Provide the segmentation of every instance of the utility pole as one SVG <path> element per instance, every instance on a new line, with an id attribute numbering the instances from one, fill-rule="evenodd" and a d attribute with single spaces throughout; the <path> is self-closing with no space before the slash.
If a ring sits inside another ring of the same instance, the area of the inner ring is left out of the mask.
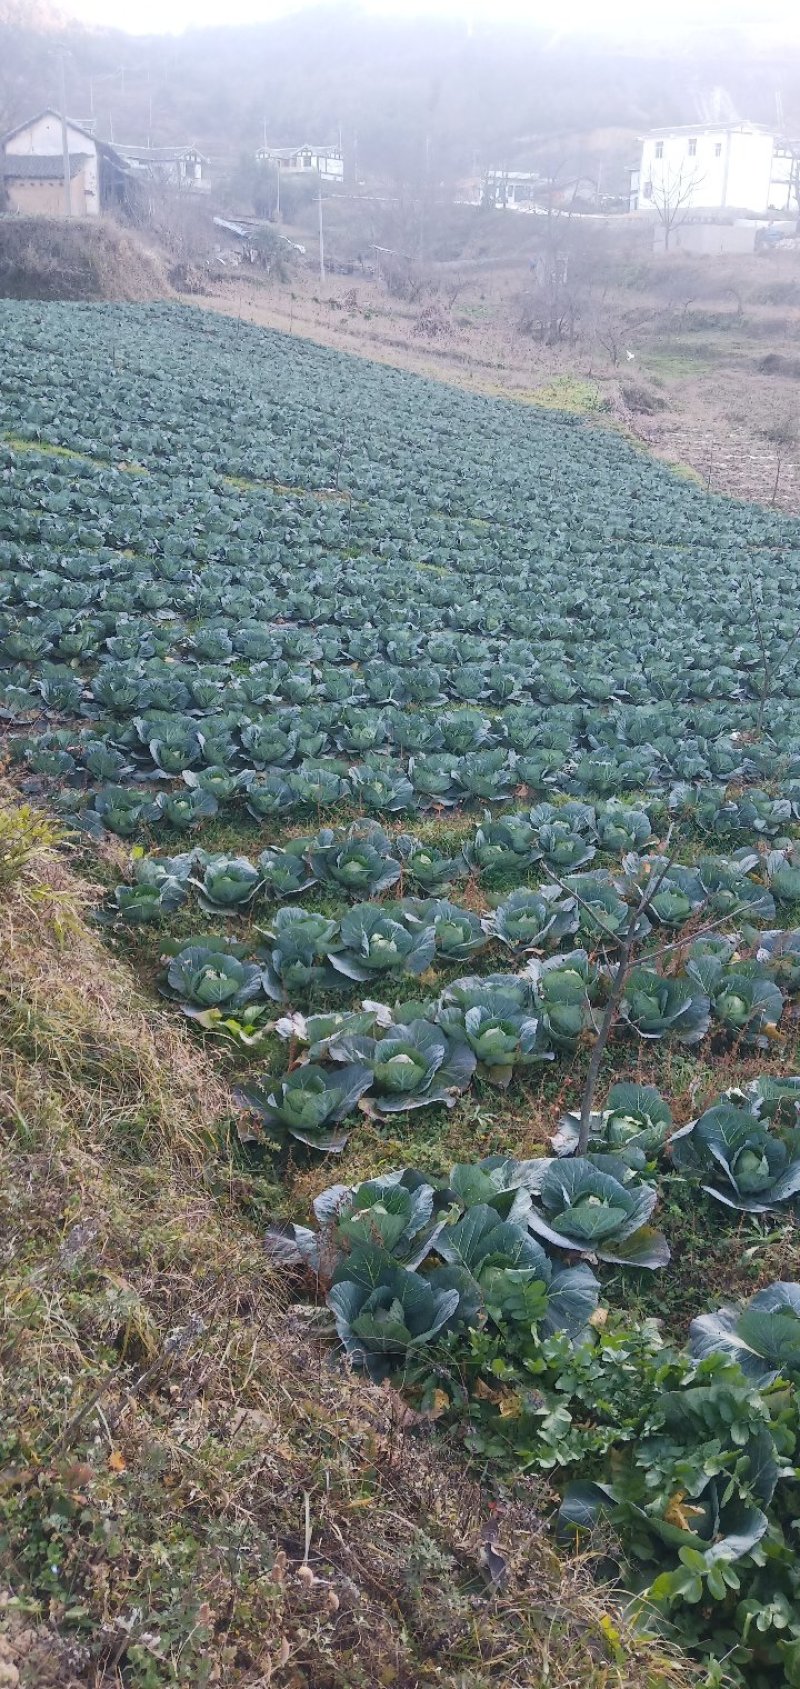
<path id="1" fill-rule="evenodd" d="M 319 254 L 320 278 L 324 283 L 325 277 L 324 244 L 323 223 L 322 189 L 320 184 L 318 194 L 318 217 L 319 239 Z"/>
<path id="2" fill-rule="evenodd" d="M 276 175 L 277 179 L 276 188 L 276 221 L 280 221 L 281 211 L 281 161 L 279 157 L 276 160 Z"/>
<path id="3" fill-rule="evenodd" d="M 64 185 L 64 213 L 66 217 L 71 217 L 71 183 L 66 114 L 65 59 L 63 50 L 59 54 L 60 74 L 61 119 L 62 153 Z"/>

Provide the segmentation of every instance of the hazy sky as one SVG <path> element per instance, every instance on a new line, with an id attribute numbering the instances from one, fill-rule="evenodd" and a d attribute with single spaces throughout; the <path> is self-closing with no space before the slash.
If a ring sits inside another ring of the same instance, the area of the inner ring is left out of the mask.
<path id="1" fill-rule="evenodd" d="M 792 0 L 686 0 L 671 0 L 667 8 L 642 5 L 640 0 L 563 0 L 555 10 L 551 0 L 362 0 L 367 11 L 392 16 L 446 16 L 466 21 L 503 18 L 552 26 L 556 17 L 559 30 L 590 32 L 629 32 L 639 39 L 650 30 L 663 37 L 665 27 L 680 28 L 681 24 L 716 26 L 748 24 L 760 35 L 769 22 L 787 40 L 800 41 L 800 4 Z M 259 22 L 310 6 L 315 0 L 61 0 L 63 10 L 91 23 L 115 26 L 133 33 L 172 32 L 192 27 L 225 23 Z"/>

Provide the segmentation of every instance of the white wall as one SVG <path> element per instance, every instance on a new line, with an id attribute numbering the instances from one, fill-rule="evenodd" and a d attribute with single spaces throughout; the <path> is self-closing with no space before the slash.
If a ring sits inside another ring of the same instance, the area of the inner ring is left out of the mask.
<path id="1" fill-rule="evenodd" d="M 6 142 L 5 151 L 10 154 L 44 156 L 62 154 L 62 132 L 61 119 L 55 114 L 45 114 Z M 97 148 L 89 135 L 67 123 L 67 141 L 69 154 L 81 153 L 88 156 L 84 167 L 83 176 L 85 187 L 85 211 L 87 215 L 98 215 L 100 211 L 99 172 Z"/>
<path id="2" fill-rule="evenodd" d="M 767 134 L 721 130 L 717 131 L 700 131 L 693 137 L 690 132 L 646 138 L 643 143 L 637 208 L 645 210 L 665 201 L 674 204 L 678 196 L 682 209 L 727 207 L 758 212 L 767 210 L 770 202 L 773 138 Z M 652 184 L 652 195 L 647 194 L 647 184 Z"/>
<path id="3" fill-rule="evenodd" d="M 343 180 L 344 174 L 344 163 L 342 159 L 319 154 L 316 159 L 316 166 L 321 176 L 338 180 Z"/>

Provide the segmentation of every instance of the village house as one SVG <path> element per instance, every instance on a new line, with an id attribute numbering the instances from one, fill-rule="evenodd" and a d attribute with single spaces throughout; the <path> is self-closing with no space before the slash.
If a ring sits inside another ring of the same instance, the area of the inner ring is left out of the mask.
<path id="1" fill-rule="evenodd" d="M 135 178 L 183 191 L 210 192 L 209 169 L 209 159 L 193 146 L 156 147 L 117 144 L 115 149 L 127 165 Z"/>
<path id="2" fill-rule="evenodd" d="M 72 119 L 66 119 L 67 168 L 69 177 L 69 208 L 66 202 L 64 139 L 61 115 L 51 107 L 0 137 L 0 176 L 8 207 L 21 214 L 92 216 L 119 206 L 126 196 L 126 168 L 116 149 L 98 139 L 88 128 Z"/>
<path id="3" fill-rule="evenodd" d="M 653 130 L 643 137 L 640 165 L 631 174 L 630 210 L 640 212 L 657 211 L 666 204 L 687 213 L 704 210 L 745 212 L 755 214 L 798 212 L 798 164 L 800 149 L 765 126 L 745 121 L 681 126 Z"/>
<path id="4" fill-rule="evenodd" d="M 310 174 L 316 172 L 321 178 L 341 182 L 344 178 L 344 162 L 341 148 L 307 145 L 297 147 L 264 147 L 256 153 L 257 163 L 274 165 L 282 172 L 298 174 Z"/>

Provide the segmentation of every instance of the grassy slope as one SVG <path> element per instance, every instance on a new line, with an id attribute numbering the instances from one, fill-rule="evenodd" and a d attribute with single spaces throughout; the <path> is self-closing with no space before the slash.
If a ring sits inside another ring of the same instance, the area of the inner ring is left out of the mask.
<path id="1" fill-rule="evenodd" d="M 542 1533 L 535 1486 L 490 1502 L 391 1393 L 350 1379 L 310 1337 L 308 1310 L 291 1307 L 265 1267 L 258 1236 L 241 1213 L 236 1177 L 212 1150 L 226 1113 L 225 1092 L 197 1044 L 163 1011 L 142 999 L 125 964 L 112 958 L 86 921 L 91 896 L 64 854 L 44 847 L 0 891 L 0 1443 L 0 1683 L 7 1686 L 277 1685 L 284 1689 L 513 1685 L 630 1689 L 687 1682 L 691 1674 L 628 1637 L 617 1614 L 592 1590 L 586 1567 L 558 1565 Z M 495 1540 L 508 1564 L 504 1584 L 492 1592 L 484 1569 L 486 1540 Z"/>

